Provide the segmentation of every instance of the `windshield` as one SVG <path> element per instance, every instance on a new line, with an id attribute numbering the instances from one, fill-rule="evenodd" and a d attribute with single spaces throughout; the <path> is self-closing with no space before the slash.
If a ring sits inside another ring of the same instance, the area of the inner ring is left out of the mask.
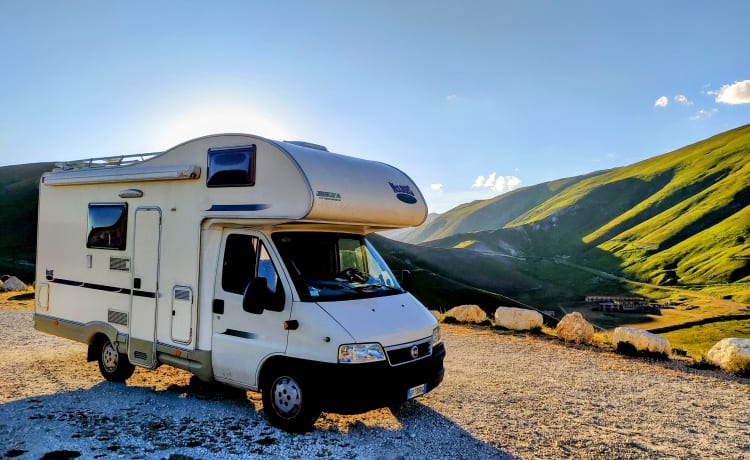
<path id="1" fill-rule="evenodd" d="M 400 294 L 404 292 L 387 266 L 378 253 L 363 236 L 359 235 L 318 232 L 279 232 L 273 234 L 273 240 L 292 278 L 301 298 L 307 301 L 324 301 L 354 299 L 396 294 Z"/>

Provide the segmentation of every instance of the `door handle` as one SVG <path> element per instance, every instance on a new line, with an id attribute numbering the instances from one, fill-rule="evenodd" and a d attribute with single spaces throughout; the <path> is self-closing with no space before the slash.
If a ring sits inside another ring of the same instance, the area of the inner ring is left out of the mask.
<path id="1" fill-rule="evenodd" d="M 133 281 L 133 288 L 136 289 L 140 289 L 141 287 L 141 278 L 134 278 Z"/>

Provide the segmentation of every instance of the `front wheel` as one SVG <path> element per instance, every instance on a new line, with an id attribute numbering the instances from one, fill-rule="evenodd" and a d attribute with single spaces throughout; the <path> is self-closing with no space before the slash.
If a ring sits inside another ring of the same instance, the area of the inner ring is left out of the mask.
<path id="1" fill-rule="evenodd" d="M 98 362 L 100 371 L 106 380 L 114 382 L 123 382 L 129 378 L 134 372 L 134 367 L 129 361 L 126 355 L 119 353 L 113 343 L 106 338 L 101 340 L 98 355 Z"/>
<path id="2" fill-rule="evenodd" d="M 299 433 L 310 431 L 321 412 L 319 402 L 311 385 L 308 385 L 296 375 L 283 372 L 275 372 L 268 379 L 262 390 L 262 396 L 264 411 L 270 422 L 276 427 L 289 432 Z"/>

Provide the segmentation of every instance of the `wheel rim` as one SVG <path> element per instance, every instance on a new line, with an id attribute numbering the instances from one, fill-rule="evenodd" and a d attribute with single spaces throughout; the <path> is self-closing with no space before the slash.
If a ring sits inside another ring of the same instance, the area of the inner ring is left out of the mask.
<path id="1" fill-rule="evenodd" d="M 117 369 L 119 354 L 111 342 L 107 341 L 102 348 L 102 364 L 106 371 L 111 373 Z"/>
<path id="2" fill-rule="evenodd" d="M 272 399 L 272 404 L 275 412 L 285 418 L 291 418 L 298 414 L 301 408 L 302 400 L 302 394 L 299 384 L 293 379 L 287 376 L 283 376 L 276 379 L 272 387 L 273 394 Z"/>

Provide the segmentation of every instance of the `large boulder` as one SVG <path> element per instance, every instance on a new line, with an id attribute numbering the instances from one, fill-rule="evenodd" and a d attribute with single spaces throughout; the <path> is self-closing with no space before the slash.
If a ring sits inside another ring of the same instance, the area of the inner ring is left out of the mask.
<path id="1" fill-rule="evenodd" d="M 28 286 L 24 283 L 14 276 L 11 276 L 3 282 L 3 287 L 5 291 L 24 291 L 28 290 Z"/>
<path id="2" fill-rule="evenodd" d="M 4 284 L 2 280 L 0 280 L 0 292 L 2 292 L 6 289 L 4 289 Z"/>
<path id="3" fill-rule="evenodd" d="M 612 342 L 616 349 L 621 349 L 623 344 L 631 346 L 636 352 L 644 352 L 658 354 L 669 355 L 671 351 L 671 346 L 668 339 L 646 331 L 633 328 L 619 327 L 614 330 Z"/>
<path id="4" fill-rule="evenodd" d="M 737 373 L 750 373 L 750 339 L 740 338 L 725 338 L 714 345 L 708 352 L 706 356 L 708 361 L 718 366 L 727 371 Z"/>
<path id="5" fill-rule="evenodd" d="M 577 312 L 573 312 L 564 316 L 557 325 L 555 330 L 558 337 L 566 342 L 583 343 L 589 344 L 592 340 L 595 332 L 593 325 L 584 319 L 581 313 Z"/>
<path id="6" fill-rule="evenodd" d="M 488 319 L 486 314 L 478 305 L 460 305 L 452 308 L 446 312 L 444 316 L 452 318 L 459 322 L 476 323 L 481 323 Z"/>
<path id="7" fill-rule="evenodd" d="M 442 313 L 441 313 L 437 310 L 429 310 L 429 311 L 437 321 L 440 321 L 442 317 Z"/>
<path id="8" fill-rule="evenodd" d="M 504 328 L 513 330 L 522 331 L 541 328 L 543 324 L 543 317 L 539 312 L 532 310 L 509 307 L 498 307 L 494 314 L 495 324 Z"/>

